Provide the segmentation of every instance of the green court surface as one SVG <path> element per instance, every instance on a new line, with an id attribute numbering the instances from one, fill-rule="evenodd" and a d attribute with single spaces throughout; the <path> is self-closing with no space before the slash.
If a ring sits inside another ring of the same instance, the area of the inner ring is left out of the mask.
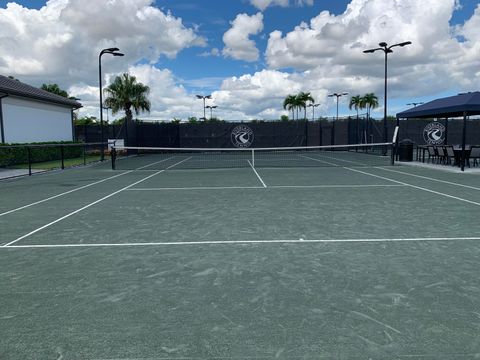
<path id="1" fill-rule="evenodd" d="M 202 169 L 112 170 L 105 164 L 0 181 L 0 359 L 433 359 L 480 359 L 480 175 L 451 173 L 405 166 L 370 166 L 352 167 L 343 159 L 333 167 L 317 167 Z"/>

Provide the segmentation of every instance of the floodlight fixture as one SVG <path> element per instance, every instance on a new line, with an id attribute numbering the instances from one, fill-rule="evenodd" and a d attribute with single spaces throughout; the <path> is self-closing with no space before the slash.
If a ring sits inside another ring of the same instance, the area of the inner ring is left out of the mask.
<path id="1" fill-rule="evenodd" d="M 206 119 L 205 109 L 206 109 L 205 103 L 206 99 L 212 99 L 212 95 L 208 94 L 210 95 L 196 95 L 197 100 L 198 99 L 202 99 L 203 100 L 203 104 L 204 114 L 203 119 Z"/>
<path id="2" fill-rule="evenodd" d="M 379 48 L 364 50 L 363 53 L 373 53 L 377 51 L 383 51 L 385 55 L 384 66 L 384 117 L 383 121 L 384 125 L 384 142 L 388 142 L 388 137 L 387 114 L 387 58 L 389 53 L 393 53 L 392 47 L 404 47 L 413 43 L 410 41 L 406 41 L 404 42 L 398 43 L 388 46 L 387 42 L 379 42 Z M 397 126 L 398 124 L 398 118 L 397 120 Z"/>

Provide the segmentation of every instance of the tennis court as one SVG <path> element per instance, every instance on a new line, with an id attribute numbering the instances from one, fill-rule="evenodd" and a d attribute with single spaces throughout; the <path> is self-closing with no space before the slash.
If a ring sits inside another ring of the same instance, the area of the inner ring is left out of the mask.
<path id="1" fill-rule="evenodd" d="M 234 158 L 244 165 L 204 166 L 205 162 L 191 153 L 158 155 L 135 162 L 130 155 L 118 160 L 115 171 L 107 163 L 0 182 L 0 272 L 0 359 L 463 359 L 480 358 L 480 220 L 480 175 L 451 173 L 399 165 L 389 166 L 389 157 L 354 152 L 294 153 L 301 163 L 265 156 Z M 231 157 L 216 153 L 223 164 L 232 164 Z"/>

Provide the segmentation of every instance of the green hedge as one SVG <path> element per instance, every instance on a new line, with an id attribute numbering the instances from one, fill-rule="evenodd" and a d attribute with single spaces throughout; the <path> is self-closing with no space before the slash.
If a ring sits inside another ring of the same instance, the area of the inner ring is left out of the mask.
<path id="1" fill-rule="evenodd" d="M 68 146 L 64 147 L 64 159 L 81 157 L 83 154 L 83 144 L 76 142 L 50 142 L 48 143 L 16 144 L 0 144 L 0 167 L 5 167 L 19 165 L 28 163 L 28 152 L 27 147 L 30 145 L 48 145 L 50 146 L 34 147 L 30 147 L 30 161 L 34 163 L 50 161 L 61 160 L 61 144 L 78 144 L 78 146 Z"/>

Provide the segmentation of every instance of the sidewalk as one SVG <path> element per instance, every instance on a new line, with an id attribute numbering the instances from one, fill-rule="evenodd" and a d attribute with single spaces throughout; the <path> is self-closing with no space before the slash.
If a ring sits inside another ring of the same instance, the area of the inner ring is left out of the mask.
<path id="1" fill-rule="evenodd" d="M 470 168 L 466 166 L 464 172 L 461 171 L 460 167 L 448 165 L 441 164 L 425 163 L 416 161 L 406 162 L 402 162 L 398 161 L 395 163 L 397 163 L 403 166 L 411 166 L 425 168 L 438 170 L 457 173 L 480 174 L 480 167 L 470 167 Z"/>
<path id="2" fill-rule="evenodd" d="M 6 169 L 0 168 L 0 179 L 4 179 L 17 177 L 22 176 L 28 176 L 28 169 Z M 45 170 L 36 170 L 32 169 L 32 173 L 38 172 L 42 172 Z"/>

